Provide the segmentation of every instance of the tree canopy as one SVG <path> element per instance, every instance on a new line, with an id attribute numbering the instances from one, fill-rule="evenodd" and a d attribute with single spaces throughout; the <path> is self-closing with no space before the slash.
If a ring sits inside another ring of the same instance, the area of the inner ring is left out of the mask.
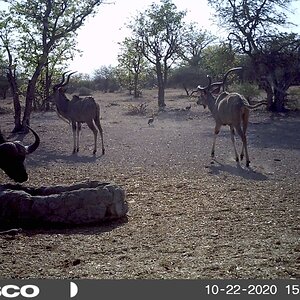
<path id="1" fill-rule="evenodd" d="M 288 88 L 299 78 L 300 54 L 300 40 L 298 34 L 284 31 L 284 26 L 289 25 L 287 13 L 293 0 L 209 0 L 208 3 L 215 9 L 215 19 L 228 34 L 228 41 L 221 40 L 202 28 L 198 28 L 196 23 L 185 23 L 186 11 L 180 11 L 171 0 L 162 0 L 158 3 L 153 3 L 143 11 L 138 13 L 127 26 L 131 29 L 131 34 L 122 41 L 117 68 L 107 67 L 109 74 L 105 72 L 105 66 L 98 69 L 94 77 L 95 85 L 105 91 L 115 90 L 119 85 L 124 86 L 138 97 L 147 78 L 153 87 L 153 72 L 155 72 L 158 91 L 158 106 L 161 108 L 165 106 L 164 94 L 169 82 L 177 86 L 184 86 L 188 95 L 190 87 L 200 84 L 207 73 L 217 78 L 228 69 L 242 62 L 246 68 L 245 74 L 258 83 L 267 93 L 268 109 L 283 111 Z M 68 60 L 73 58 L 77 50 L 76 45 L 77 30 L 83 25 L 88 16 L 95 14 L 97 8 L 105 0 L 91 0 L 82 2 L 78 0 L 60 0 L 56 1 L 46 0 L 7 0 L 9 10 L 1 11 L 0 28 L 1 64 L 6 67 L 15 107 L 15 131 L 24 128 L 29 122 L 32 108 L 46 107 L 51 84 L 57 74 L 65 68 Z M 26 103 L 22 122 L 21 115 L 19 82 L 20 73 L 25 83 Z"/>
<path id="2" fill-rule="evenodd" d="M 164 94 L 168 76 L 169 69 L 179 56 L 179 50 L 182 43 L 182 36 L 181 31 L 183 27 L 183 19 L 186 15 L 186 11 L 179 11 L 174 3 L 170 0 L 161 0 L 160 4 L 153 3 L 148 9 L 138 15 L 138 16 L 130 26 L 136 39 L 141 42 L 141 51 L 146 59 L 155 67 L 157 77 L 158 93 L 158 106 L 161 107 L 165 106 Z"/>
<path id="3" fill-rule="evenodd" d="M 283 32 L 283 28 L 289 24 L 287 16 L 287 12 L 292 0 L 228 0 L 224 1 L 220 0 L 209 0 L 209 4 L 215 9 L 217 18 L 221 26 L 227 30 L 230 43 L 237 52 L 246 54 L 250 59 L 252 63 L 252 68 L 255 69 L 256 78 L 259 83 L 265 90 L 267 94 L 268 104 L 268 109 L 279 111 L 284 111 L 284 104 L 287 90 L 293 82 L 299 73 L 300 58 L 299 53 L 300 41 L 299 34 Z"/>
<path id="4" fill-rule="evenodd" d="M 17 1 L 13 0 L 8 0 L 9 7 L 8 11 L 2 12 L 2 24 L 1 29 L 5 30 L 6 28 L 3 22 L 10 23 L 14 30 L 10 35 L 16 39 L 5 48 L 8 56 L 10 55 L 13 62 L 8 64 L 12 75 L 14 71 L 11 68 L 18 68 L 26 71 L 30 69 L 26 95 L 26 104 L 22 124 L 19 119 L 20 113 L 15 116 L 15 131 L 19 130 L 29 123 L 32 106 L 36 93 L 36 88 L 39 76 L 49 61 L 51 54 L 55 55 L 59 55 L 63 50 L 74 49 L 74 39 L 76 32 L 84 23 L 87 17 L 94 14 L 96 8 L 104 1 L 100 0 L 78 1 L 80 0 L 62 0 L 58 1 L 46 0 L 21 0 Z M 4 46 L 6 41 L 1 39 Z"/>
<path id="5" fill-rule="evenodd" d="M 134 92 L 134 96 L 135 98 L 139 97 L 141 92 L 140 89 L 140 83 L 142 80 L 142 74 L 145 73 L 147 66 L 146 62 L 141 50 L 142 45 L 140 39 L 136 39 L 127 37 L 120 45 L 121 47 L 121 52 L 118 57 L 118 64 L 119 62 L 118 71 L 118 76 L 123 86 L 124 84 L 128 90 Z"/>

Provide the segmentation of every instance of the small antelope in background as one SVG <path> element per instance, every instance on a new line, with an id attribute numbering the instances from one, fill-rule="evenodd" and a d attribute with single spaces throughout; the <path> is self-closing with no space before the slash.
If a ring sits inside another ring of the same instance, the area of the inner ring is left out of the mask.
<path id="1" fill-rule="evenodd" d="M 234 135 L 236 131 L 241 138 L 243 143 L 240 159 L 243 160 L 244 152 L 246 157 L 246 166 L 249 167 L 250 161 L 247 146 L 246 129 L 247 131 L 250 110 L 258 107 L 267 103 L 268 102 L 262 101 L 255 105 L 250 105 L 245 97 L 237 93 L 231 93 L 224 91 L 224 87 L 226 79 L 229 73 L 237 70 L 241 70 L 241 68 L 232 68 L 224 76 L 223 81 L 214 83 L 213 84 L 211 78 L 208 74 L 209 84 L 204 87 L 198 86 L 196 91 L 198 94 L 198 99 L 197 104 L 202 104 L 204 108 L 208 107 L 212 114 L 215 120 L 214 138 L 211 153 L 211 155 L 214 159 L 216 139 L 222 125 L 229 125 L 231 133 L 231 138 L 234 148 L 236 161 L 239 162 L 239 157 L 236 148 Z M 223 86 L 223 92 L 216 96 L 212 95 L 218 90 Z M 217 86 L 214 90 L 213 88 Z"/>
<path id="2" fill-rule="evenodd" d="M 54 93 L 54 99 L 57 109 L 58 114 L 64 119 L 71 122 L 72 126 L 74 146 L 73 149 L 73 153 L 79 152 L 79 133 L 81 129 L 81 124 L 85 122 L 93 132 L 94 136 L 94 147 L 93 154 L 96 154 L 97 150 L 97 139 L 98 129 L 100 134 L 102 143 L 102 153 L 104 156 L 105 152 L 103 137 L 103 131 L 100 122 L 100 108 L 98 104 L 93 97 L 80 98 L 79 96 L 74 96 L 70 101 L 66 96 L 64 87 L 68 85 L 71 75 L 76 72 L 69 73 L 65 82 L 65 77 L 68 72 L 64 72 L 62 80 L 59 84 L 54 85 L 53 89 Z"/>

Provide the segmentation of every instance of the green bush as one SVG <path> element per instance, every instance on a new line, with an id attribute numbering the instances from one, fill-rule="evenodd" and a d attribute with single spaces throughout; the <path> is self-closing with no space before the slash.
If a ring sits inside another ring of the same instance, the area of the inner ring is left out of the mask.
<path id="1" fill-rule="evenodd" d="M 255 98 L 257 98 L 260 94 L 260 92 L 257 86 L 258 85 L 256 85 L 249 83 L 245 82 L 247 83 L 237 84 L 235 84 L 230 87 L 230 91 L 239 93 L 239 94 L 243 95 L 246 99 L 250 101 Z"/>

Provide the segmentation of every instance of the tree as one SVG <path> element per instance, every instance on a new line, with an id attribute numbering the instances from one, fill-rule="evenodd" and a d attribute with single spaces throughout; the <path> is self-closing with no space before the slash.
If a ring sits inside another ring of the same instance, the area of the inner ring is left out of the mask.
<path id="1" fill-rule="evenodd" d="M 269 110 L 284 111 L 284 101 L 287 90 L 299 72 L 299 49 L 300 43 L 299 36 L 295 34 L 283 33 L 279 33 L 278 28 L 289 24 L 287 20 L 286 12 L 291 4 L 292 0 L 228 0 L 224 1 L 220 0 L 209 0 L 209 4 L 214 7 L 221 26 L 227 29 L 229 33 L 228 37 L 232 46 L 238 51 L 248 55 L 252 63 L 252 68 L 256 70 L 256 76 L 259 83 L 267 93 L 268 106 Z"/>
<path id="2" fill-rule="evenodd" d="M 19 96 L 19 89 L 17 81 L 17 61 L 14 57 L 15 53 L 15 49 L 14 44 L 15 43 L 13 34 L 14 28 L 11 17 L 6 15 L 2 13 L 1 15 L 0 30 L 0 38 L 2 49 L 7 55 L 6 65 L 5 68 L 7 73 L 7 77 L 11 90 L 13 97 L 15 126 L 14 131 L 19 131 L 21 128 L 21 106 Z"/>
<path id="3" fill-rule="evenodd" d="M 206 71 L 201 67 L 191 66 L 187 65 L 183 65 L 176 68 L 173 68 L 170 74 L 169 79 L 168 86 L 177 87 L 183 87 L 185 91 L 187 96 L 190 96 L 190 92 L 196 88 L 201 82 L 206 82 L 208 72 Z"/>
<path id="4" fill-rule="evenodd" d="M 81 52 L 76 47 L 77 43 L 74 36 L 67 39 L 62 40 L 49 54 L 46 64 L 42 70 L 37 83 L 35 96 L 33 104 L 33 110 L 39 109 L 47 111 L 50 109 L 51 87 L 54 79 L 60 80 L 62 71 L 67 67 L 68 61 L 73 59 L 76 52 Z M 29 77 L 34 70 L 34 64 L 30 64 L 26 69 Z"/>
<path id="5" fill-rule="evenodd" d="M 111 65 L 109 66 L 102 66 L 98 69 L 94 71 L 94 74 L 93 79 L 96 86 L 96 89 L 101 90 L 105 93 L 109 92 L 113 92 L 119 88 L 115 74 L 115 67 L 114 69 Z"/>
<path id="6" fill-rule="evenodd" d="M 207 70 L 209 75 L 215 78 L 222 79 L 224 74 L 231 68 L 235 65 L 235 53 L 228 44 L 224 43 L 219 43 L 221 44 L 213 45 L 209 46 L 203 50 L 203 56 L 202 63 L 203 68 Z"/>
<path id="7" fill-rule="evenodd" d="M 185 60 L 184 63 L 189 63 L 172 70 L 171 83 L 180 83 L 184 88 L 188 96 L 189 94 L 189 88 L 195 89 L 196 85 L 205 85 L 207 82 L 207 75 L 209 75 L 216 80 L 222 80 L 225 73 L 231 68 L 238 64 L 236 61 L 237 59 L 235 54 L 229 46 L 228 44 L 223 43 L 210 45 L 208 42 L 206 46 L 201 49 L 196 56 L 190 56 L 192 59 Z M 194 64 L 195 61 L 198 61 L 198 64 Z M 189 53 L 187 48 L 186 53 Z"/>
<path id="8" fill-rule="evenodd" d="M 6 71 L 4 73 L 0 66 L 0 68 L 0 97 L 2 97 L 2 99 L 6 99 L 8 90 L 9 90 L 9 83 L 6 76 L 5 77 Z"/>
<path id="9" fill-rule="evenodd" d="M 48 62 L 49 55 L 64 41 L 73 38 L 75 33 L 83 24 L 87 17 L 95 12 L 96 7 L 101 4 L 104 0 L 91 0 L 87 1 L 73 0 L 62 0 L 58 1 L 46 0 L 21 0 L 17 1 L 13 0 L 6 1 L 10 4 L 9 10 L 6 14 L 6 18 L 11 18 L 12 23 L 17 30 L 16 38 L 18 39 L 17 44 L 17 54 L 22 60 L 32 64 L 33 71 L 29 78 L 26 93 L 26 98 L 24 114 L 22 122 L 23 129 L 25 129 L 25 125 L 29 125 L 30 117 L 32 106 L 35 96 L 38 79 L 43 69 Z M 21 128 L 14 128 L 18 130 Z"/>
<path id="10" fill-rule="evenodd" d="M 185 26 L 182 31 L 182 43 L 179 49 L 179 55 L 182 61 L 182 64 L 172 72 L 172 78 L 173 84 L 180 83 L 185 90 L 187 95 L 189 96 L 189 88 L 193 88 L 198 85 L 203 79 L 203 75 L 205 71 L 203 67 L 203 54 L 205 49 L 216 39 L 208 30 L 198 29 L 196 23 L 192 23 Z"/>
<path id="11" fill-rule="evenodd" d="M 165 105 L 165 89 L 167 82 L 169 69 L 172 65 L 179 57 L 179 50 L 182 43 L 182 36 L 181 31 L 183 27 L 183 19 L 186 14 L 186 11 L 178 11 L 176 6 L 169 0 L 161 0 L 160 5 L 153 3 L 144 13 L 140 13 L 133 24 L 129 26 L 133 31 L 135 38 L 141 42 L 141 50 L 144 56 L 155 68 L 157 78 L 158 92 L 158 106 L 162 109 Z"/>
<path id="12" fill-rule="evenodd" d="M 121 53 L 118 57 L 118 71 L 117 69 L 119 79 L 127 88 L 130 92 L 130 94 L 133 89 L 135 99 L 140 96 L 140 79 L 142 72 L 146 70 L 146 65 L 144 57 L 141 51 L 141 47 L 142 45 L 140 40 L 132 38 L 125 38 L 121 45 Z"/>
<path id="13" fill-rule="evenodd" d="M 5 60 L 3 58 L 1 51 L 0 52 L 0 96 L 1 98 L 6 99 L 7 95 L 7 93 L 10 87 L 7 76 L 7 69 L 5 64 Z M 0 41 L 1 39 L 1 28 L 0 30 Z"/>
<path id="14" fill-rule="evenodd" d="M 298 35 L 294 34 L 282 33 L 275 36 L 271 36 L 265 39 L 260 53 L 254 55 L 253 59 L 257 66 L 259 66 L 260 82 L 263 88 L 267 91 L 268 105 L 269 109 L 274 111 L 281 112 L 285 110 L 284 106 L 288 89 L 300 75 L 300 40 Z"/>
<path id="15" fill-rule="evenodd" d="M 216 37 L 212 35 L 208 30 L 198 29 L 196 23 L 192 23 L 187 25 L 184 31 L 182 45 L 181 49 L 180 54 L 181 59 L 185 62 L 192 67 L 200 67 L 203 54 L 203 50 L 209 46 L 213 42 L 216 40 Z"/>

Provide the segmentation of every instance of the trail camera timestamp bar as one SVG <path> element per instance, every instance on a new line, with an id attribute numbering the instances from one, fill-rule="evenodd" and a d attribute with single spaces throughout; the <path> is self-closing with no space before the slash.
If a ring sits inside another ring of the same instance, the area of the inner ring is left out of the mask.
<path id="1" fill-rule="evenodd" d="M 0 281 L 0 300 L 5 299 L 22 299 L 51 300 L 55 299 L 66 300 L 91 300 L 108 299 L 115 300 L 119 299 L 142 300 L 154 299 L 191 300 L 212 300 L 240 299 L 245 300 L 249 299 L 260 300 L 270 299 L 275 300 L 281 300 L 300 299 L 300 280 L 196 280 L 90 280 L 86 279 L 78 280 L 55 280 L 31 279 L 26 280 L 5 279 Z"/>
<path id="2" fill-rule="evenodd" d="M 284 294 L 287 296 L 290 295 L 296 296 L 296 295 L 300 296 L 300 284 L 288 284 L 284 286 L 275 284 L 249 284 L 228 284 L 224 285 L 220 284 L 209 284 L 205 286 L 206 294 L 209 295 L 232 295 L 230 296 L 239 295 L 243 295 L 266 296 L 274 296 L 279 294 L 279 290 L 281 295 Z"/>

